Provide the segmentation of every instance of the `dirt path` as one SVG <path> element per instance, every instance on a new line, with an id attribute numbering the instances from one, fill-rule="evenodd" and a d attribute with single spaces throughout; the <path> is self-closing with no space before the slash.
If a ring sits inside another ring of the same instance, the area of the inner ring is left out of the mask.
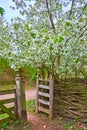
<path id="1" fill-rule="evenodd" d="M 31 90 L 26 90 L 25 92 L 26 100 L 33 99 L 36 97 L 36 90 L 34 89 L 29 89 Z M 14 97 L 14 94 L 6 94 L 8 95 L 4 95 L 0 96 L 0 100 L 12 98 Z"/>
<path id="2" fill-rule="evenodd" d="M 45 119 L 38 115 L 33 115 L 28 113 L 27 116 L 28 114 L 28 120 L 32 125 L 32 130 L 65 130 L 62 126 L 62 125 L 58 124 L 60 125 L 55 125 L 55 123 L 52 123 L 54 122 L 47 120 L 49 119 Z"/>
<path id="3" fill-rule="evenodd" d="M 53 124 L 53 122 L 48 120 L 49 119 L 45 119 L 38 115 L 33 115 L 29 113 L 27 113 L 27 117 L 28 121 L 32 124 L 32 129 L 35 130 L 64 130 L 64 129 L 61 125 L 57 125 L 59 126 Z M 36 91 L 37 90 L 34 89 L 26 91 L 26 100 L 33 99 L 36 97 Z"/>
<path id="4" fill-rule="evenodd" d="M 29 89 L 31 90 L 26 90 L 25 92 L 26 100 L 33 99 L 36 97 L 36 90 L 34 89 Z"/>

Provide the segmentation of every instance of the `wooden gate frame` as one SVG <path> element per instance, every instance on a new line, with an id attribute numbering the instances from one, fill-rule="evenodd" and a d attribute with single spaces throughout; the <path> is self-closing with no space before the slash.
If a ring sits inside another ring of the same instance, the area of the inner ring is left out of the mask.
<path id="1" fill-rule="evenodd" d="M 49 80 L 45 80 L 49 82 L 49 85 L 45 85 L 38 83 L 41 81 L 46 81 L 44 80 L 39 78 L 39 76 L 37 76 L 36 87 L 36 113 L 39 113 L 40 111 L 48 114 L 49 115 L 49 119 L 52 119 L 53 117 L 53 87 L 54 81 L 51 75 L 50 76 Z M 49 90 L 49 94 L 47 93 L 46 93 L 39 91 L 40 88 Z M 49 99 L 49 101 L 46 101 L 39 98 L 39 95 L 44 97 L 48 97 Z M 46 109 L 40 106 L 40 102 L 42 104 L 48 105 L 49 107 L 49 109 Z"/>
<path id="2" fill-rule="evenodd" d="M 17 105 L 16 94 L 16 90 L 14 89 L 10 90 L 8 90 L 0 91 L 0 95 L 13 94 L 15 94 L 15 97 L 13 98 L 8 99 L 0 100 L 0 107 L 1 111 L 0 109 L 0 114 L 4 114 L 4 113 L 8 114 L 9 117 L 8 117 L 4 119 L 0 120 L 0 124 L 5 123 L 3 122 L 8 121 L 12 119 L 12 120 L 16 120 L 17 118 Z M 11 103 L 14 102 L 14 107 L 8 108 L 3 104 Z M 11 112 L 14 110 L 14 113 Z"/>
<path id="3" fill-rule="evenodd" d="M 0 92 L 0 95 L 9 94 L 15 93 L 15 98 L 10 99 L 0 100 L 0 109 L 1 107 L 0 113 L 2 114 L 7 113 L 9 117 L 8 116 L 8 120 L 6 117 L 6 120 L 4 118 L 1 122 L 0 120 L 0 124 L 4 122 L 5 121 L 8 121 L 12 119 L 13 120 L 19 119 L 25 122 L 27 121 L 27 117 L 26 106 L 25 94 L 25 90 L 22 76 L 21 76 L 19 72 L 16 76 L 15 81 L 16 82 L 15 89 L 11 90 L 7 90 L 3 91 Z M 11 109 L 7 108 L 4 104 L 6 103 L 10 103 L 13 102 L 15 103 L 15 113 L 12 113 Z"/>

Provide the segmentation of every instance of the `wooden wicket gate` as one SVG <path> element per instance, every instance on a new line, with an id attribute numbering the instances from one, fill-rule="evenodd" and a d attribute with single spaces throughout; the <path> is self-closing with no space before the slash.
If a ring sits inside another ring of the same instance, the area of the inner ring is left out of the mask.
<path id="1" fill-rule="evenodd" d="M 49 119 L 52 119 L 53 115 L 53 80 L 51 76 L 48 81 L 48 78 L 46 81 L 44 78 L 44 80 L 39 77 L 37 77 L 37 86 L 36 84 L 37 88 L 37 90 L 36 94 L 37 92 L 36 97 L 37 95 L 36 100 L 37 100 L 36 103 L 36 109 L 37 113 L 42 112 L 43 112 L 49 115 Z"/>

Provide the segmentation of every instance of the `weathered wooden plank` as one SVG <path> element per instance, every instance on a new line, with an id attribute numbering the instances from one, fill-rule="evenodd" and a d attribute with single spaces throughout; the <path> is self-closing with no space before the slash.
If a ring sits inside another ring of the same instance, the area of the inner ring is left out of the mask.
<path id="1" fill-rule="evenodd" d="M 38 113 L 38 108 L 39 104 L 38 104 L 39 92 L 38 94 L 39 90 L 39 83 L 38 76 L 37 74 L 36 86 L 36 113 Z"/>
<path id="2" fill-rule="evenodd" d="M 15 107 L 10 107 L 12 108 L 8 108 L 10 112 L 11 111 L 14 111 L 15 109 Z M 5 113 L 1 110 L 0 109 L 0 114 L 4 114 Z"/>
<path id="3" fill-rule="evenodd" d="M 14 111 L 18 119 L 18 109 L 17 98 L 16 91 L 15 93 L 15 100 L 14 104 L 15 106 L 15 110 Z M 16 86 L 15 85 L 15 87 L 16 87 Z"/>
<path id="4" fill-rule="evenodd" d="M 15 106 L 8 108 L 10 112 L 11 111 L 15 111 Z"/>
<path id="5" fill-rule="evenodd" d="M 10 94 L 14 94 L 16 90 L 14 89 L 10 90 L 6 90 L 0 91 L 0 95 Z"/>
<path id="6" fill-rule="evenodd" d="M 3 123 L 8 122 L 12 119 L 10 117 L 6 117 L 8 118 L 5 118 L 1 120 L 0 121 L 0 127 Z"/>
<path id="7" fill-rule="evenodd" d="M 39 91 L 39 94 L 40 96 L 49 97 L 49 95 L 50 94 L 46 93 Z"/>
<path id="8" fill-rule="evenodd" d="M 48 89 L 49 90 L 50 89 L 49 86 L 40 84 L 39 87 L 39 88 Z"/>
<path id="9" fill-rule="evenodd" d="M 50 94 L 49 103 L 50 101 L 49 109 L 50 113 L 49 114 L 49 118 L 52 119 L 53 117 L 53 87 L 54 81 L 51 75 L 50 76 L 50 85 L 49 83 L 50 87 L 49 96 Z"/>
<path id="10" fill-rule="evenodd" d="M 15 98 L 10 98 L 12 99 L 8 99 L 0 100 L 0 103 L 5 104 L 15 102 Z"/>
<path id="11" fill-rule="evenodd" d="M 11 81 L 0 81 L 0 85 L 2 86 L 11 84 L 12 85 L 16 84 L 15 83 L 15 81 L 13 80 Z"/>
<path id="12" fill-rule="evenodd" d="M 26 110 L 26 106 L 25 93 L 25 88 L 22 75 L 22 70 L 19 70 L 19 73 L 17 74 L 15 79 L 16 83 L 16 90 L 17 104 L 18 114 L 18 118 L 22 120 L 23 121 L 27 121 L 27 115 Z"/>
<path id="13" fill-rule="evenodd" d="M 49 101 L 41 100 L 43 99 L 38 99 L 38 102 L 49 106 L 50 102 L 49 104 Z"/>
<path id="14" fill-rule="evenodd" d="M 9 108 L 7 108 L 1 103 L 0 102 L 0 107 L 4 113 L 7 113 L 10 117 L 11 119 L 15 120 L 16 119 L 16 115 L 14 114 L 10 111 L 9 112 Z"/>
<path id="15" fill-rule="evenodd" d="M 0 109 L 0 114 L 4 114 L 5 113 L 1 110 Z"/>
<path id="16" fill-rule="evenodd" d="M 41 79 L 39 79 L 39 81 L 44 82 L 49 82 L 49 79 L 45 80 Z"/>
<path id="17" fill-rule="evenodd" d="M 40 106 L 38 108 L 39 111 L 44 112 L 48 114 L 49 114 L 49 110 L 44 108 Z"/>

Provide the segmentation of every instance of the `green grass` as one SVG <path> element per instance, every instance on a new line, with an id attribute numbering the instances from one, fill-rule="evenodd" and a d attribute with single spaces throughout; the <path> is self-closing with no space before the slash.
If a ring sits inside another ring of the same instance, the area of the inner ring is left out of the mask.
<path id="1" fill-rule="evenodd" d="M 26 107 L 27 111 L 31 114 L 36 114 L 36 103 L 35 99 L 30 99 L 32 100 L 27 100 L 26 103 Z"/>
<path id="2" fill-rule="evenodd" d="M 0 119 L 3 119 L 9 117 L 6 113 L 4 114 L 0 114 Z"/>
<path id="3" fill-rule="evenodd" d="M 36 89 L 36 86 L 32 85 L 26 85 L 25 87 L 25 91 L 26 90 Z"/>
<path id="4" fill-rule="evenodd" d="M 1 129 L 0 130 L 2 129 L 3 130 L 32 130 L 32 126 L 31 123 L 27 122 L 22 122 L 19 120 L 15 121 L 12 121 L 8 123 L 9 122 L 5 122 L 1 125 L 3 126 L 0 126 Z"/>

